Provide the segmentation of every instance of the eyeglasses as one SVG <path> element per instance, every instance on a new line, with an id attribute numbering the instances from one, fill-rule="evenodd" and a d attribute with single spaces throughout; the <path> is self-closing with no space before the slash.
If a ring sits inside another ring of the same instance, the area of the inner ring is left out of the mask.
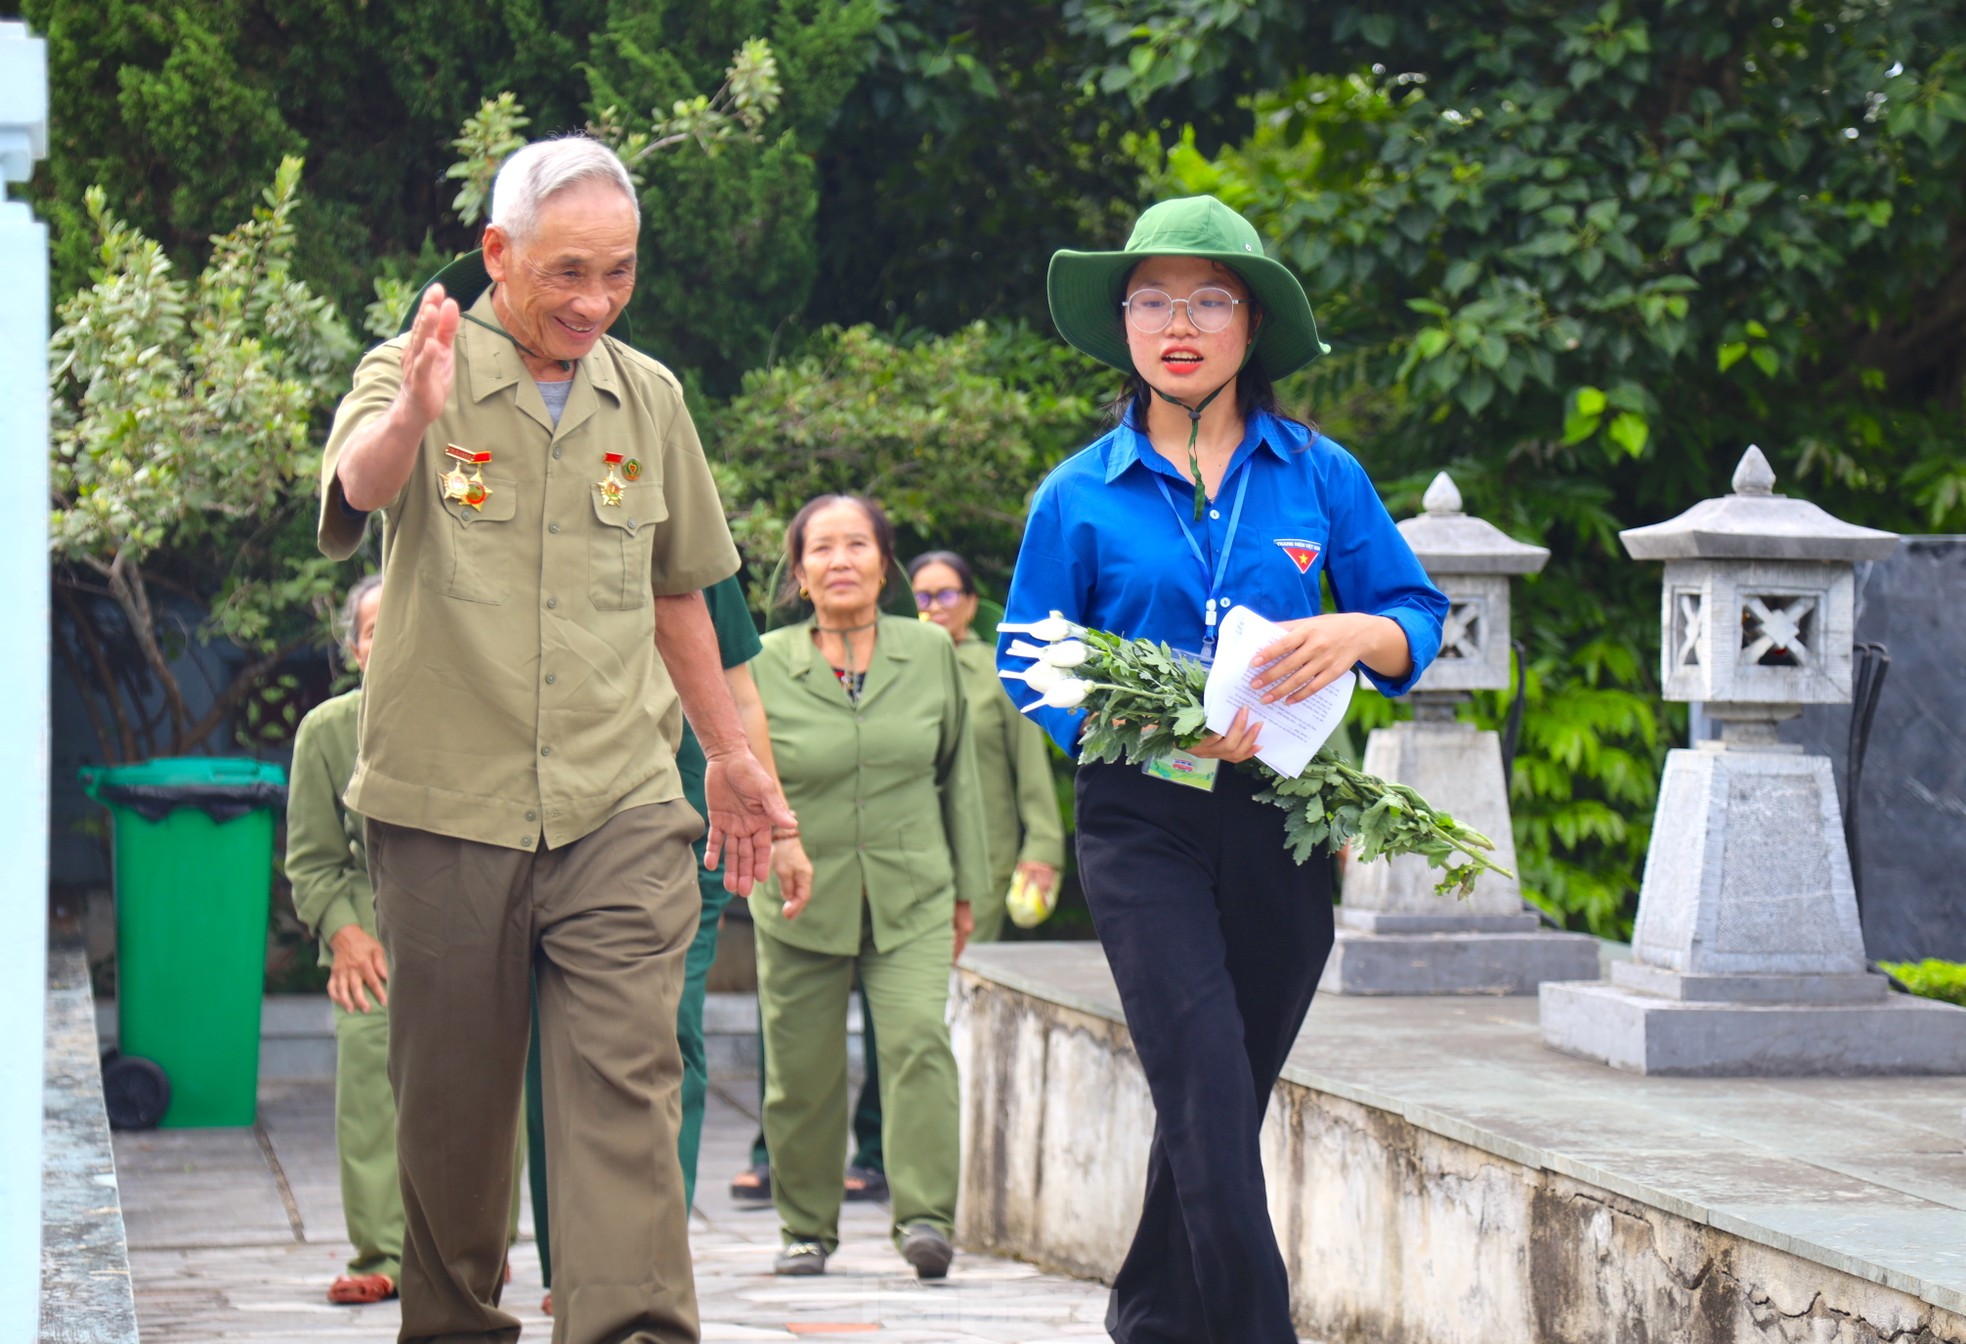
<path id="1" fill-rule="evenodd" d="M 1227 290 L 1204 286 L 1185 299 L 1177 299 L 1160 290 L 1144 289 L 1136 291 L 1121 303 L 1130 325 L 1144 334 L 1157 334 L 1170 326 L 1175 303 L 1186 307 L 1189 322 L 1199 331 L 1210 333 L 1225 330 L 1233 320 L 1235 308 L 1245 302 L 1233 297 Z"/>
<path id="2" fill-rule="evenodd" d="M 952 607 L 965 595 L 960 588 L 948 587 L 937 590 L 917 590 L 914 594 L 918 610 L 927 611 L 933 606 Z"/>

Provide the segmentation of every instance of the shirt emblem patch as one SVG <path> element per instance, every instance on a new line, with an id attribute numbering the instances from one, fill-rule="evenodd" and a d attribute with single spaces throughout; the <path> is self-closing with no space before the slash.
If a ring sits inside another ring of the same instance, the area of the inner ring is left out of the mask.
<path id="1" fill-rule="evenodd" d="M 1274 543 L 1283 550 L 1301 573 L 1306 573 L 1321 553 L 1322 543 L 1293 538 L 1274 538 Z"/>

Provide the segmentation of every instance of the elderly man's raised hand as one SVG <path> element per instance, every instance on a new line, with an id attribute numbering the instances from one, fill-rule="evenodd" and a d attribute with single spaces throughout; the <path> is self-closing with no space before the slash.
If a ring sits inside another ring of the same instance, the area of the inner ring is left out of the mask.
<path id="1" fill-rule="evenodd" d="M 441 285 L 432 283 L 421 298 L 403 357 L 400 400 L 420 429 L 434 423 L 446 407 L 453 385 L 456 336 L 461 319 L 459 303 L 448 297 Z"/>

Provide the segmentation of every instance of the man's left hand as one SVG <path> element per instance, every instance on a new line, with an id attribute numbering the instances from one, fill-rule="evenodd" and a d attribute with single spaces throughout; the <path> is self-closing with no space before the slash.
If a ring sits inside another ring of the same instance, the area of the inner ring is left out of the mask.
<path id="1" fill-rule="evenodd" d="M 957 901 L 954 908 L 954 947 L 952 962 L 959 960 L 974 930 L 974 918 L 971 904 L 966 901 Z"/>
<path id="2" fill-rule="evenodd" d="M 704 787 L 709 820 L 704 863 L 710 870 L 722 866 L 726 890 L 747 898 L 754 886 L 770 873 L 773 828 L 796 829 L 797 822 L 775 782 L 746 745 L 739 744 L 709 757 Z"/>

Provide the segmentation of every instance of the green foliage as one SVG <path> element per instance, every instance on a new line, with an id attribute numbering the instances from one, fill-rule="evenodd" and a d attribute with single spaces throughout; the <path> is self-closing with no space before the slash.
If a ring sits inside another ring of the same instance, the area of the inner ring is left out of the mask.
<path id="1" fill-rule="evenodd" d="M 828 492 L 866 493 L 881 501 L 900 533 L 903 557 L 933 547 L 952 547 L 976 559 L 987 584 L 1004 580 L 1020 535 L 1026 502 L 1049 453 L 1090 417 L 1090 405 L 1056 380 L 1035 394 L 1016 386 L 1019 380 L 1055 375 L 1060 367 L 1038 348 L 1051 344 L 1027 332 L 995 332 L 979 323 L 947 336 L 907 343 L 883 338 L 868 327 L 823 330 L 796 359 L 745 375 L 743 389 L 726 406 L 703 417 L 706 443 L 723 470 L 722 484 L 753 574 L 767 576 L 778 561 L 784 525 L 809 498 Z"/>
<path id="2" fill-rule="evenodd" d="M 100 237 L 98 280 L 60 305 L 52 346 L 52 508 L 50 530 L 58 593 L 73 618 L 82 647 L 62 650 L 88 697 L 106 760 L 186 750 L 203 741 L 254 693 L 282 658 L 320 634 L 335 570 L 312 546 L 319 415 L 340 392 L 355 344 L 334 306 L 292 275 L 301 162 L 284 159 L 253 218 L 215 240 L 209 265 L 192 281 L 178 280 L 161 246 L 109 213 L 102 190 L 88 192 L 86 206 Z M 155 586 L 211 603 L 205 636 L 222 636 L 254 655 L 203 716 L 193 719 L 172 667 L 167 624 L 151 600 Z M 150 680 L 133 685 L 107 652 L 128 638 Z"/>
<path id="3" fill-rule="evenodd" d="M 1879 963 L 1883 969 L 1917 995 L 1966 1007 L 1966 964 L 1933 959 L 1918 962 Z"/>
<path id="4" fill-rule="evenodd" d="M 484 102 L 474 114 L 465 120 L 458 136 L 450 143 L 464 157 L 445 170 L 446 179 L 461 182 L 458 192 L 451 204 L 451 211 L 464 225 L 476 225 L 489 211 L 493 183 L 503 161 L 527 143 L 523 130 L 531 123 L 516 97 L 509 89 Z"/>
<path id="5" fill-rule="evenodd" d="M 285 154 L 308 154 L 307 196 L 296 212 L 295 267 L 313 289 L 353 312 L 364 302 L 378 258 L 401 256 L 441 220 L 453 189 L 441 178 L 454 130 L 490 91 L 514 89 L 547 134 L 580 126 L 585 83 L 579 64 L 608 16 L 609 0 L 493 0 L 462 6 L 417 0 L 388 4 L 330 4 L 315 0 L 222 0 L 156 5 L 134 0 L 23 0 L 24 16 L 50 43 L 50 156 L 36 178 L 35 196 L 52 225 L 57 295 L 87 286 L 94 266 L 95 233 L 82 199 L 87 186 L 98 184 L 133 228 L 158 241 L 180 269 L 197 270 L 208 256 L 209 239 L 246 215 Z M 455 226 L 438 234 L 447 255 L 472 246 L 470 231 Z"/>
<path id="6" fill-rule="evenodd" d="M 590 120 L 632 155 L 694 138 L 716 152 L 667 155 L 648 174 L 641 196 L 644 263 L 629 315 L 643 346 L 695 376 L 716 395 L 734 393 L 745 370 L 769 363 L 782 333 L 800 321 L 815 277 L 818 173 L 814 157 L 826 126 L 856 74 L 878 10 L 875 0 L 825 5 L 814 0 L 748 1 L 711 7 L 654 5 L 614 15 L 588 66 Z"/>

